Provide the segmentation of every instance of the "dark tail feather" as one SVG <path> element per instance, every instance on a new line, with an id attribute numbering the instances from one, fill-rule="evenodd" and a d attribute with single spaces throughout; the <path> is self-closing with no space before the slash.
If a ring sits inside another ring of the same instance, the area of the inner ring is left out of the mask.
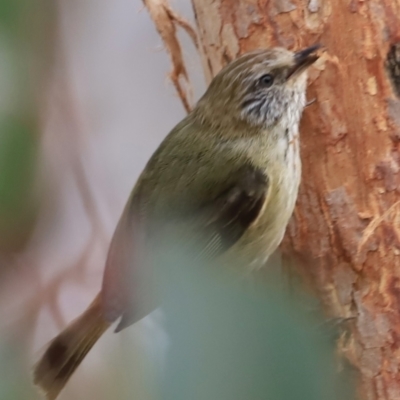
<path id="1" fill-rule="evenodd" d="M 55 400 L 70 378 L 76 369 L 93 346 L 111 324 L 103 318 L 100 297 L 101 296 L 97 296 L 88 309 L 68 326 L 56 337 L 52 341 L 42 357 L 34 368 L 34 383 L 42 389 L 48 400 Z"/>

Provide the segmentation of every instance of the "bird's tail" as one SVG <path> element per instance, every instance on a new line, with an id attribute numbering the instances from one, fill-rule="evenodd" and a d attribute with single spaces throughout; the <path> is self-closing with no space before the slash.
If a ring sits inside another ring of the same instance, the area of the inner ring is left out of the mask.
<path id="1" fill-rule="evenodd" d="M 89 307 L 57 336 L 52 341 L 49 345 L 44 354 L 34 368 L 34 383 L 42 389 L 48 400 L 55 400 L 76 369 L 93 346 L 111 324 L 103 318 L 100 296 L 99 294 Z"/>

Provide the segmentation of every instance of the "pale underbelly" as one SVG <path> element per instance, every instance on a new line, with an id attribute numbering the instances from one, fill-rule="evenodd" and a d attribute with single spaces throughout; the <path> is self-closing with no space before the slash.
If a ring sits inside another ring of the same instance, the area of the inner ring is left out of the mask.
<path id="1" fill-rule="evenodd" d="M 231 266 L 235 263 L 240 269 L 244 268 L 247 270 L 257 270 L 264 266 L 271 254 L 277 249 L 283 238 L 291 213 L 288 218 L 282 219 L 271 224 L 259 224 L 250 228 L 239 240 L 236 244 L 221 256 L 218 261 L 224 265 Z"/>
<path id="2" fill-rule="evenodd" d="M 285 233 L 287 225 L 293 213 L 295 203 L 297 196 L 298 186 L 300 175 L 291 181 L 292 185 L 288 185 L 287 190 L 279 196 L 279 199 L 276 198 L 267 202 L 265 209 L 259 218 L 228 251 L 221 256 L 219 260 L 223 263 L 230 264 L 234 263 L 242 265 L 238 267 L 250 270 L 255 270 L 264 266 L 269 257 L 277 248 L 280 244 Z"/>

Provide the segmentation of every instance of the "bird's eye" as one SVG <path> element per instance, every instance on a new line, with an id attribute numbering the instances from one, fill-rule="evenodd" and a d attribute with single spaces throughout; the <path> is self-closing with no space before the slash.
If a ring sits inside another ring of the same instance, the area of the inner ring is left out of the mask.
<path id="1" fill-rule="evenodd" d="M 259 82 L 261 86 L 266 88 L 271 87 L 274 81 L 274 77 L 270 74 L 266 74 L 260 77 Z"/>

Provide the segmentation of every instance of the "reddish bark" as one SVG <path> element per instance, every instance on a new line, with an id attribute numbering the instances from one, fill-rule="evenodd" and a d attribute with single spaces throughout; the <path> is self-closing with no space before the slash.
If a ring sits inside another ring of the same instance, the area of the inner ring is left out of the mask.
<path id="1" fill-rule="evenodd" d="M 303 172 L 301 189 L 296 209 L 283 244 L 284 251 L 294 256 L 300 269 L 309 279 L 331 314 L 337 317 L 355 317 L 349 340 L 341 344 L 341 349 L 362 374 L 360 389 L 363 399 L 400 399 L 400 151 L 400 102 L 398 98 L 400 90 L 400 4 L 393 0 L 352 0 L 348 1 L 328 0 L 193 0 L 205 73 L 208 80 L 217 73 L 226 62 L 242 53 L 255 48 L 278 45 L 296 49 L 318 42 L 326 46 L 327 53 L 310 72 L 309 99 L 316 98 L 316 102 L 305 110 L 301 128 Z"/>

